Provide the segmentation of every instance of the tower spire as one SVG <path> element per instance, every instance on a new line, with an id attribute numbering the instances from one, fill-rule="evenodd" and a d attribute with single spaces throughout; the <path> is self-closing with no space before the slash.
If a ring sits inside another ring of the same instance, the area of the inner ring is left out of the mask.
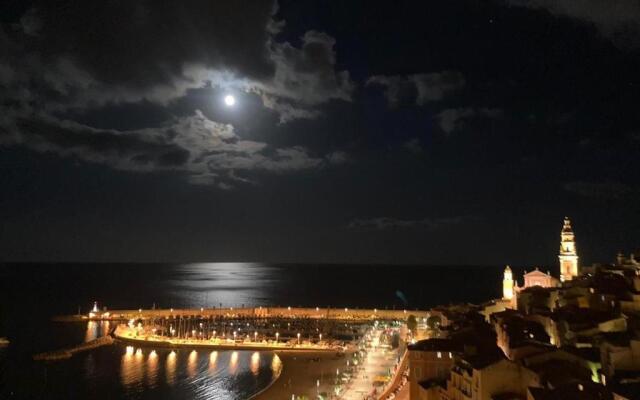
<path id="1" fill-rule="evenodd" d="M 565 216 L 561 233 L 561 238 L 559 255 L 560 271 L 560 280 L 564 282 L 572 279 L 578 275 L 578 257 L 575 244 L 575 238 L 570 219 Z"/>
<path id="2" fill-rule="evenodd" d="M 513 291 L 514 283 L 513 278 L 512 271 L 508 265 L 507 265 L 504 271 L 503 286 L 503 298 L 507 300 L 511 300 L 513 297 Z"/>

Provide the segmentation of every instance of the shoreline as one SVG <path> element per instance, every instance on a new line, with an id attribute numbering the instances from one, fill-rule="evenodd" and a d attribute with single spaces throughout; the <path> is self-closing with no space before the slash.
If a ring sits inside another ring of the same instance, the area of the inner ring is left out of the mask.
<path id="1" fill-rule="evenodd" d="M 341 368 L 344 364 L 345 358 L 325 353 L 315 354 L 310 353 L 302 354 L 298 354 L 288 353 L 280 355 L 276 354 L 280 357 L 282 364 L 281 372 L 277 380 L 275 380 L 267 387 L 260 392 L 250 398 L 250 400 L 259 400 L 290 399 L 292 395 L 299 396 L 305 396 L 310 399 L 315 398 L 317 393 L 330 393 L 332 388 L 336 369 Z M 319 386 L 316 385 L 320 382 Z"/>

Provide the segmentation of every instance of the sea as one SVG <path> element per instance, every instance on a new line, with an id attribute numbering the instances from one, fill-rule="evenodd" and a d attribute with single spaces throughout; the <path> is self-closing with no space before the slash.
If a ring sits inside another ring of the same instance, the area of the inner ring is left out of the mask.
<path id="1" fill-rule="evenodd" d="M 33 354 L 71 346 L 104 335 L 111 327 L 105 322 L 53 323 L 52 316 L 88 313 L 95 302 L 109 309 L 281 306 L 373 308 L 384 309 L 422 309 L 453 303 L 480 303 L 500 296 L 503 267 L 491 266 L 369 265 L 230 263 L 148 264 L 114 263 L 54 263 L 22 264 L 0 263 L 0 336 L 10 339 L 10 346 L 0 348 L 0 399 L 201 399 L 246 400 L 270 384 L 279 359 L 269 352 L 222 352 L 180 350 L 174 355 L 167 350 L 147 348 L 129 349 L 119 343 L 74 355 L 71 359 L 54 362 L 33 362 Z"/>

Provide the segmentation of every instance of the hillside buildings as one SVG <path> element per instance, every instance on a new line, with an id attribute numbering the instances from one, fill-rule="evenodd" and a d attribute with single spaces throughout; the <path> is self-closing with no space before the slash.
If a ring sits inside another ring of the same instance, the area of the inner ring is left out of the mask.
<path id="1" fill-rule="evenodd" d="M 503 274 L 502 297 L 479 306 L 467 305 L 437 308 L 447 322 L 431 334 L 439 339 L 427 339 L 409 346 L 411 400 L 500 400 L 594 399 L 603 400 L 640 399 L 640 264 L 633 255 L 626 257 L 620 254 L 612 264 L 583 267 L 579 265 L 574 233 L 569 219 L 565 218 L 560 232 L 559 278 L 537 268 L 524 274 L 520 285 L 513 269 L 507 265 Z"/>

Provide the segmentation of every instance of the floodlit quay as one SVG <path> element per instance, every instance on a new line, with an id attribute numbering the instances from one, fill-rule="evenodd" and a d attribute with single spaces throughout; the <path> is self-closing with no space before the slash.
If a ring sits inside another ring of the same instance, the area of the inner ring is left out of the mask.
<path id="1" fill-rule="evenodd" d="M 360 320 L 364 321 L 383 320 L 405 320 L 409 315 L 413 315 L 417 318 L 426 318 L 435 313 L 431 310 L 403 310 L 344 308 L 323 308 L 319 307 L 313 308 L 285 307 L 248 307 L 238 308 L 231 307 L 227 308 L 157 309 L 105 310 L 100 311 L 96 308 L 87 315 L 77 315 L 61 316 L 54 318 L 60 321 L 95 320 L 115 320 L 148 319 L 189 317 L 194 318 L 296 318 L 342 320 Z"/>

